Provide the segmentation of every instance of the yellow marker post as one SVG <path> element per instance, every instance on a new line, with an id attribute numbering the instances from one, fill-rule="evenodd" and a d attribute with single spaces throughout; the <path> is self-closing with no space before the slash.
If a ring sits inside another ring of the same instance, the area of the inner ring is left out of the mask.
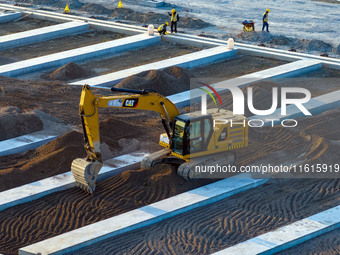
<path id="1" fill-rule="evenodd" d="M 69 5 L 67 3 L 66 6 L 64 10 L 64 13 L 70 13 Z"/>
<path id="2" fill-rule="evenodd" d="M 123 8 L 123 6 L 121 0 L 119 0 L 119 3 L 117 8 Z"/>

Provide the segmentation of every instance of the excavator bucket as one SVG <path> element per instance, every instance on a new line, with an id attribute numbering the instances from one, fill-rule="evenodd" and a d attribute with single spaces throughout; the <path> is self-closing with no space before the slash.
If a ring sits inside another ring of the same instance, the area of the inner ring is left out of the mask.
<path id="1" fill-rule="evenodd" d="M 103 164 L 97 161 L 95 162 L 91 162 L 81 158 L 77 158 L 72 162 L 71 169 L 74 178 L 77 184 L 77 186 L 88 192 L 93 193 L 95 189 L 97 177 L 99 172 L 102 167 Z"/>

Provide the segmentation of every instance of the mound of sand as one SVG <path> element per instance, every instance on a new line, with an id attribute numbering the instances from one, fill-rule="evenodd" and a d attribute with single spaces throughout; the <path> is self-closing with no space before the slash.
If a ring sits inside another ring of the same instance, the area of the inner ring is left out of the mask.
<path id="1" fill-rule="evenodd" d="M 42 5 L 56 7 L 60 8 L 64 8 L 66 5 L 67 4 L 69 5 L 70 9 L 76 9 L 81 8 L 84 4 L 80 2 L 77 0 L 63 0 L 59 1 L 49 0 L 16 0 L 17 3 L 21 3 L 37 5 Z"/>
<path id="2" fill-rule="evenodd" d="M 165 12 L 165 14 L 160 14 L 152 12 L 144 13 L 134 11 L 128 8 L 115 8 L 112 12 L 112 17 L 113 17 L 119 20 L 124 20 L 133 21 L 137 23 L 141 23 L 145 25 L 153 24 L 156 27 L 170 20 L 170 16 Z M 211 26 L 211 24 L 197 18 L 185 17 L 180 14 L 180 19 L 178 23 L 179 30 L 181 27 L 185 28 L 189 28 L 200 29 Z"/>
<path id="3" fill-rule="evenodd" d="M 72 62 L 71 62 L 67 64 L 54 71 L 51 73 L 42 75 L 43 80 L 44 79 L 51 80 L 59 80 L 64 81 L 76 79 L 81 78 L 86 78 L 93 74 L 94 72 L 90 70 L 81 67 Z"/>
<path id="4" fill-rule="evenodd" d="M 106 8 L 103 5 L 92 3 L 89 4 L 87 4 L 81 7 L 80 10 L 83 11 L 93 14 L 111 14 L 112 12 L 113 11 Z"/>
<path id="5" fill-rule="evenodd" d="M 76 158 L 81 157 L 85 157 L 86 155 L 83 145 L 83 136 L 80 132 L 72 131 L 36 149 L 29 151 L 23 154 L 17 154 L 1 157 L 0 160 L 1 164 L 0 173 L 0 191 L 8 189 L 34 181 L 35 181 L 64 172 L 70 171 L 71 162 Z"/>
<path id="6" fill-rule="evenodd" d="M 173 66 L 175 67 L 170 67 L 163 70 L 153 70 L 147 71 L 134 75 L 128 77 L 114 87 L 120 88 L 135 89 L 139 90 L 146 89 L 152 89 L 165 96 L 185 91 L 190 89 L 190 78 L 192 77 L 191 72 L 187 70 L 179 67 Z"/>
<path id="7" fill-rule="evenodd" d="M 111 117 L 105 120 L 100 123 L 100 127 L 101 141 L 106 144 L 112 153 L 111 156 L 112 157 L 140 150 L 147 151 L 154 151 L 162 148 L 158 145 L 159 139 L 159 135 L 165 131 L 156 113 L 155 115 L 155 119 L 151 118 L 146 115 L 144 119 L 140 120 L 133 120 L 133 118 L 128 122 L 122 119 Z M 103 154 L 103 160 L 110 159 L 107 157 L 105 159 Z M 102 145 L 102 150 L 106 148 Z M 110 154 L 108 153 L 105 155 L 110 156 Z"/>
<path id="8" fill-rule="evenodd" d="M 303 39 L 292 38 L 281 35 L 274 35 L 270 33 L 264 32 L 258 32 L 243 32 L 237 35 L 236 37 L 241 40 L 255 42 L 265 44 L 285 46 L 295 49 L 311 51 L 326 52 L 332 52 L 332 51 L 336 52 L 332 45 L 323 41 L 314 39 L 311 40 Z"/>
<path id="9" fill-rule="evenodd" d="M 0 109 L 0 141 L 35 132 L 43 129 L 43 125 L 42 122 L 37 115 L 33 112 L 22 112 L 19 108 L 15 107 L 4 107 Z"/>
<path id="10" fill-rule="evenodd" d="M 76 158 L 82 158 L 86 157 L 83 134 L 75 131 L 71 131 L 56 139 L 36 149 L 23 153 L 0 157 L 0 191 L 19 186 L 31 182 L 69 171 L 72 161 Z M 128 122 L 112 117 L 100 122 L 102 160 L 110 159 L 116 156 L 140 150 L 147 151 L 161 149 L 158 144 L 159 138 L 159 134 L 165 132 L 158 118 L 153 119 L 146 116 L 144 120 L 139 120 Z"/>

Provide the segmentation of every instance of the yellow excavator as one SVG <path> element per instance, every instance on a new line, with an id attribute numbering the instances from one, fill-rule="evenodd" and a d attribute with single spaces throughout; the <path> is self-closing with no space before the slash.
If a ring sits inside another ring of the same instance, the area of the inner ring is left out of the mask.
<path id="1" fill-rule="evenodd" d="M 170 100 L 154 91 L 145 89 L 141 91 L 137 90 L 122 89 L 113 87 L 110 91 L 119 93 L 112 96 L 97 96 L 92 93 L 90 86 L 84 85 L 82 90 L 79 109 L 83 129 L 85 145 L 84 146 L 87 153 L 87 159 L 77 158 L 72 163 L 71 170 L 78 186 L 86 191 L 93 193 L 95 189 L 96 181 L 99 172 L 103 164 L 101 158 L 99 124 L 98 108 L 116 108 L 142 110 L 154 111 L 160 114 L 162 123 L 165 129 L 165 133 L 160 135 L 160 139 L 159 144 L 165 148 L 149 155 L 144 158 L 141 163 L 141 168 L 149 168 L 159 163 L 178 164 L 177 174 L 181 176 L 186 180 L 202 178 L 202 173 L 195 171 L 195 165 L 206 166 L 210 164 L 228 165 L 234 164 L 235 160 L 234 149 L 248 146 L 248 129 L 246 118 L 241 115 L 233 115 L 231 111 L 216 108 L 207 110 L 207 114 L 202 115 L 201 112 L 193 112 L 185 114 L 180 114 L 178 109 Z"/>

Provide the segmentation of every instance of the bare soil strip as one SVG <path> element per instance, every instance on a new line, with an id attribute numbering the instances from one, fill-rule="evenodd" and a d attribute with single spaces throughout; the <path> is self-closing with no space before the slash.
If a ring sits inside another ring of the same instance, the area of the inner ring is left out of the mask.
<path id="1" fill-rule="evenodd" d="M 7 64 L 13 62 L 34 58 L 59 52 L 73 49 L 113 40 L 125 37 L 124 35 L 118 33 L 103 31 L 92 31 L 84 33 L 75 35 L 70 35 L 66 37 L 57 38 L 42 42 L 37 43 L 4 50 L 0 51 L 0 59 L 7 60 L 7 62 L 2 61 L 0 64 Z"/>
<path id="2" fill-rule="evenodd" d="M 52 21 L 33 19 L 28 17 L 16 22 L 10 22 L 1 24 L 0 29 L 0 36 L 1 36 L 9 34 L 21 32 L 30 30 L 44 27 L 57 24 L 59 23 L 51 22 Z"/>

